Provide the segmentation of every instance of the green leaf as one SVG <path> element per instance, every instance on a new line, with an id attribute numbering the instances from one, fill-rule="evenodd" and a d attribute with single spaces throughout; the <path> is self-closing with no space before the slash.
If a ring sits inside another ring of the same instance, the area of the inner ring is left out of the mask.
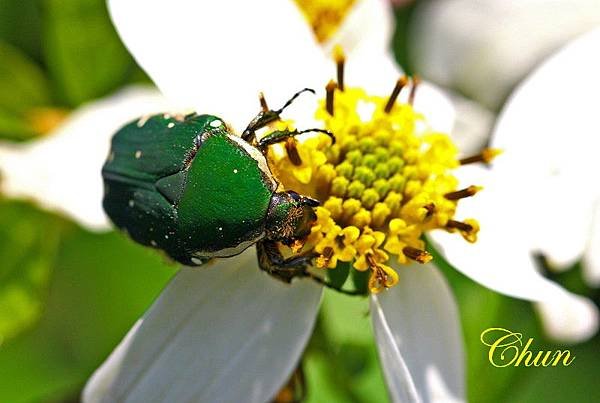
<path id="1" fill-rule="evenodd" d="M 51 73 L 56 82 L 57 89 L 63 101 L 72 106 L 76 106 L 86 101 L 106 95 L 125 83 L 137 66 L 122 44 L 110 21 L 104 0 L 45 0 L 46 11 L 45 48 L 46 60 Z"/>
<path id="2" fill-rule="evenodd" d="M 364 402 L 388 402 L 387 390 L 384 383 L 373 335 L 370 318 L 368 314 L 368 298 L 344 295 L 331 290 L 326 290 L 318 323 L 305 357 L 307 380 L 308 402 L 335 401 Z"/>
<path id="3" fill-rule="evenodd" d="M 43 305 L 47 292 L 53 264 L 59 246 L 60 236 L 63 226 L 58 218 L 42 213 L 23 203 L 12 203 L 5 201 L 0 201 L 0 254 L 2 261 L 0 268 L 0 343 L 6 343 L 36 323 L 42 313 Z"/>
<path id="4" fill-rule="evenodd" d="M 49 85 L 44 74 L 35 63 L 17 49 L 0 40 L 0 111 L 15 116 L 23 116 L 30 108 L 49 104 L 50 100 L 49 89 Z"/>
<path id="5" fill-rule="evenodd" d="M 18 117 L 0 109 L 0 138 L 16 141 L 26 140 L 37 135 L 33 128 L 29 125 L 26 122 L 22 117 Z"/>
<path id="6" fill-rule="evenodd" d="M 42 13 L 40 0 L 2 0 L 0 3 L 0 40 L 4 41 L 20 49 L 37 62 L 41 61 L 41 33 Z"/>
<path id="7" fill-rule="evenodd" d="M 154 251 L 141 247 L 117 233 L 93 234 L 77 229 L 64 237 L 54 263 L 52 280 L 43 314 L 37 327 L 22 337 L 0 346 L 0 401 L 60 401 L 77 395 L 88 378 L 118 343 L 133 324 L 149 306 L 175 271 L 174 266 L 165 263 L 163 258 Z"/>

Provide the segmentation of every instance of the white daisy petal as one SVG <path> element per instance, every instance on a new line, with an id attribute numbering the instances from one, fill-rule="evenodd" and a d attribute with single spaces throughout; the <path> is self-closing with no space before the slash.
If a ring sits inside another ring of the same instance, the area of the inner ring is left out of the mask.
<path id="1" fill-rule="evenodd" d="M 312 331 L 322 291 L 321 287 L 308 280 L 300 280 L 290 286 L 271 278 L 257 268 L 255 250 L 251 248 L 239 257 L 221 260 L 204 268 L 185 268 L 180 271 L 137 325 L 129 333 L 118 348 L 96 372 L 86 386 L 83 397 L 85 402 L 233 401 L 264 402 L 272 398 L 293 370 Z"/>
<path id="2" fill-rule="evenodd" d="M 44 208 L 63 213 L 90 229 L 108 229 L 109 225 L 101 206 L 103 188 L 100 171 L 105 159 L 108 154 L 111 136 L 125 123 L 144 114 L 167 110 L 167 104 L 158 91 L 149 87 L 130 87 L 111 96 L 85 105 L 76 111 L 53 132 L 40 140 L 21 145 L 0 144 L 0 191 L 7 196 L 31 199 Z"/>
<path id="3" fill-rule="evenodd" d="M 588 242 L 583 259 L 583 273 L 586 283 L 594 287 L 600 286 L 600 201 L 598 201 L 595 207 L 595 211 L 593 212 L 591 233 Z"/>
<path id="4" fill-rule="evenodd" d="M 537 270 L 532 256 L 530 234 L 531 229 L 526 218 L 530 209 L 522 206 L 522 200 L 513 196 L 521 193 L 518 182 L 511 188 L 503 184 L 494 172 L 477 166 L 465 166 L 457 171 L 462 186 L 475 184 L 483 185 L 484 189 L 474 197 L 462 200 L 459 204 L 457 213 L 458 219 L 474 217 L 480 222 L 481 228 L 476 243 L 467 243 L 458 233 L 451 233 L 441 230 L 431 232 L 427 237 L 433 241 L 437 248 L 454 267 L 475 281 L 495 291 L 514 297 L 533 300 L 550 300 L 558 293 L 564 293 L 562 289 L 542 276 Z"/>
<path id="5" fill-rule="evenodd" d="M 562 296 L 547 302 L 535 304 L 536 309 L 541 316 L 544 329 L 547 335 L 556 340 L 563 342 L 576 343 L 585 341 L 594 335 L 598 329 L 598 309 L 592 301 L 586 298 L 580 296 L 565 292 Z"/>
<path id="6" fill-rule="evenodd" d="M 516 1 L 498 0 L 447 0 L 420 2 L 411 20 L 411 29 L 409 33 L 411 57 L 417 68 L 427 77 L 440 84 L 457 89 L 493 109 L 498 109 L 513 87 L 542 60 L 569 40 L 600 23 L 600 9 L 596 0 L 520 0 Z"/>
<path id="7" fill-rule="evenodd" d="M 394 31 L 394 18 L 392 8 L 388 1 L 384 0 L 361 0 L 356 2 L 334 35 L 327 42 L 324 46 L 326 52 L 330 53 L 335 45 L 340 45 L 347 53 L 348 59 L 361 59 L 368 55 L 390 53 L 391 41 L 392 35 Z"/>
<path id="8" fill-rule="evenodd" d="M 540 231 L 532 241 L 532 248 L 538 249 L 550 258 L 558 266 L 570 265 L 582 255 L 589 232 L 589 218 L 592 205 L 600 196 L 600 182 L 584 179 L 588 173 L 600 171 L 600 159 L 595 155 L 600 147 L 600 137 L 594 134 L 600 130 L 596 104 L 597 94 L 600 89 L 600 78 L 597 73 L 600 69 L 600 29 L 596 29 L 576 40 L 549 59 L 518 88 L 508 102 L 499 119 L 493 140 L 493 146 L 506 149 L 506 155 L 497 161 L 505 160 L 505 164 L 497 167 L 505 178 L 527 183 L 532 197 L 528 203 L 537 207 L 532 217 Z M 547 229 L 550 222 L 553 230 Z"/>
<path id="9" fill-rule="evenodd" d="M 371 310 L 379 352 L 390 394 L 394 402 L 451 402 L 464 401 L 464 356 L 458 311 L 452 294 L 445 280 L 433 266 L 414 265 L 398 268 L 400 279 L 398 285 L 380 294 L 371 296 Z"/>
<path id="10" fill-rule="evenodd" d="M 224 0 L 216 2 L 177 0 L 172 1 L 158 0 L 149 2 L 142 0 L 122 1 L 110 0 L 109 7 L 111 16 L 123 41 L 136 59 L 167 97 L 182 105 L 194 107 L 200 113 L 213 113 L 221 116 L 240 131 L 259 110 L 257 96 L 260 91 L 267 91 L 267 99 L 273 107 L 279 107 L 295 91 L 303 87 L 322 86 L 328 77 L 326 60 L 311 31 L 292 1 L 273 0 L 249 1 Z"/>

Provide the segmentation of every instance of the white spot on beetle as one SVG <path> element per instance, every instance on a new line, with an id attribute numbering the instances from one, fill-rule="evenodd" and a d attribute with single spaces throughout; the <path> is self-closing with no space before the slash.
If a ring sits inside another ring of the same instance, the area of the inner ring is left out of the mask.
<path id="1" fill-rule="evenodd" d="M 157 247 L 157 245 L 156 241 L 152 240 L 150 242 L 151 246 L 156 247 Z"/>
<path id="2" fill-rule="evenodd" d="M 175 123 L 171 122 L 166 126 L 169 128 L 173 128 L 175 125 Z"/>
<path id="3" fill-rule="evenodd" d="M 222 121 L 218 120 L 214 120 L 210 122 L 210 126 L 214 128 L 217 128 L 222 126 Z"/>
<path id="4" fill-rule="evenodd" d="M 128 204 L 130 208 L 131 207 L 134 207 L 135 203 L 134 204 L 134 200 L 129 200 Z"/>
<path id="5" fill-rule="evenodd" d="M 219 232 L 220 231 L 223 231 L 223 227 L 218 227 Z"/>
<path id="6" fill-rule="evenodd" d="M 234 169 L 233 172 L 233 173 L 237 174 L 238 173 L 238 169 Z"/>
<path id="7" fill-rule="evenodd" d="M 137 159 L 141 158 L 142 154 L 142 151 L 141 150 L 137 150 L 135 153 L 135 158 Z"/>
<path id="8" fill-rule="evenodd" d="M 192 257 L 191 259 L 193 263 L 199 265 L 203 263 L 203 261 L 202 260 L 198 258 Z"/>
<path id="9" fill-rule="evenodd" d="M 169 239 L 169 236 L 167 235 L 165 235 L 165 239 Z"/>

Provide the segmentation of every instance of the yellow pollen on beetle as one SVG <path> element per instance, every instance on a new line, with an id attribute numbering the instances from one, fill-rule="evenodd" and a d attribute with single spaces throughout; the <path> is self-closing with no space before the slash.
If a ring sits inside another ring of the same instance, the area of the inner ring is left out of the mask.
<path id="1" fill-rule="evenodd" d="M 312 250 L 318 254 L 314 264 L 320 269 L 335 269 L 341 261 L 358 271 L 369 271 L 368 291 L 377 293 L 398 283 L 397 267 L 411 263 L 428 263 L 433 257 L 427 252 L 423 234 L 436 229 L 459 233 L 466 241 L 476 241 L 479 224 L 473 219 L 455 220 L 456 205 L 464 198 L 473 196 L 482 189 L 473 185 L 462 189 L 452 171 L 461 165 L 456 147 L 448 135 L 431 129 L 422 114 L 414 110 L 412 104 L 396 101 L 390 106 L 390 96 L 373 96 L 360 89 L 346 85 L 343 91 L 330 82 L 327 87 L 327 96 L 321 101 L 314 117 L 337 138 L 334 145 L 326 135 L 308 134 L 297 137 L 292 155 L 285 145 L 277 144 L 270 147 L 268 155 L 271 168 L 284 187 L 320 200 L 322 205 L 315 208 L 317 218 L 304 244 L 303 250 Z M 415 91 L 416 85 L 402 77 L 393 91 Z M 279 128 L 295 128 L 290 121 L 274 123 Z"/>

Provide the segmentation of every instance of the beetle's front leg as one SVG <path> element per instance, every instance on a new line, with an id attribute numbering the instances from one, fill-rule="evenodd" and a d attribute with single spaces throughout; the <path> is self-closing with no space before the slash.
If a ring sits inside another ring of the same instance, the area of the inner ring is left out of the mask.
<path id="1" fill-rule="evenodd" d="M 318 256 L 315 252 L 311 251 L 287 258 L 284 258 L 278 247 L 277 242 L 267 240 L 256 243 L 256 247 L 259 265 L 262 270 L 285 282 L 289 283 L 295 277 L 301 277 L 310 276 L 306 268 L 311 264 L 312 259 Z"/>
<path id="2" fill-rule="evenodd" d="M 315 91 L 309 88 L 305 88 L 293 95 L 284 105 L 284 106 L 277 110 L 263 110 L 254 117 L 248 125 L 242 134 L 242 139 L 250 143 L 251 143 L 255 140 L 256 132 L 257 131 L 280 118 L 280 114 L 301 94 L 305 92 L 310 92 L 315 94 Z"/>

